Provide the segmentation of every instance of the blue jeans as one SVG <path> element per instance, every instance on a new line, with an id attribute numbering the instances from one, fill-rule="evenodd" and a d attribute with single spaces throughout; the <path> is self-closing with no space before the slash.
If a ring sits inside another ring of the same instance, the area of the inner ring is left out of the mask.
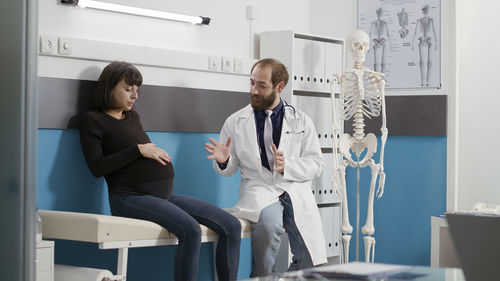
<path id="1" fill-rule="evenodd" d="M 112 215 L 145 220 L 155 222 L 177 236 L 179 243 L 177 247 L 174 262 L 174 276 L 176 281 L 193 281 L 197 280 L 199 255 L 201 240 L 201 232 L 199 224 L 203 224 L 215 232 L 219 236 L 217 245 L 215 261 L 219 280 L 236 280 L 239 261 L 241 234 L 241 224 L 235 217 L 223 210 L 211 204 L 192 197 L 180 195 L 172 195 L 167 200 L 150 195 L 116 195 L 109 198 Z"/>
<path id="2" fill-rule="evenodd" d="M 280 246 L 282 235 L 286 232 L 288 235 L 290 247 L 293 256 L 288 271 L 292 271 L 314 266 L 309 252 L 297 227 L 294 220 L 294 213 L 292 203 L 288 193 L 284 192 L 279 198 L 279 201 L 272 204 L 263 209 L 260 214 L 259 221 L 252 224 L 252 246 L 253 256 L 251 277 L 265 276 L 271 274 L 274 270 L 276 259 Z"/>

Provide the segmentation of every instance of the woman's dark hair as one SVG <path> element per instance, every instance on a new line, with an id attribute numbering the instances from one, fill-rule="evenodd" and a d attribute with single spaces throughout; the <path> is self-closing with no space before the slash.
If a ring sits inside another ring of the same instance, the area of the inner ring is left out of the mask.
<path id="1" fill-rule="evenodd" d="M 98 79 L 93 99 L 94 105 L 102 110 L 112 109 L 116 108 L 113 98 L 112 91 L 115 86 L 122 80 L 124 79 L 128 85 L 142 86 L 142 76 L 138 69 L 130 63 L 114 61 L 105 67 Z"/>

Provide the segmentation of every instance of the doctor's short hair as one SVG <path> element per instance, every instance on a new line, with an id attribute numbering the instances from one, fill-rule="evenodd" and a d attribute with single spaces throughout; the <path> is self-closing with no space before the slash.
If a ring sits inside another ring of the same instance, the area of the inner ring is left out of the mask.
<path id="1" fill-rule="evenodd" d="M 129 85 L 142 86 L 142 76 L 139 70 L 131 64 L 126 62 L 113 61 L 104 68 L 98 79 L 96 88 L 94 93 L 93 100 L 94 105 L 102 110 L 113 109 L 117 108 L 114 102 L 112 91 L 115 86 L 123 79 Z"/>
<path id="2" fill-rule="evenodd" d="M 251 73 L 252 73 L 255 67 L 258 66 L 262 67 L 266 67 L 270 66 L 272 69 L 272 73 L 271 80 L 274 88 L 275 87 L 276 87 L 279 82 L 283 81 L 286 87 L 289 78 L 289 74 L 284 64 L 277 60 L 272 58 L 266 58 L 258 61 L 252 66 Z"/>

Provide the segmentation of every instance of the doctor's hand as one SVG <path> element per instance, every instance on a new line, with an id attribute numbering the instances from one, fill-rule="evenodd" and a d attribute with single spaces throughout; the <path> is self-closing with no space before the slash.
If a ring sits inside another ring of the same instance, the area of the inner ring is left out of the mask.
<path id="1" fill-rule="evenodd" d="M 274 145 L 276 144 L 272 144 L 272 148 L 274 156 L 274 170 L 281 173 L 282 174 L 284 173 L 285 163 L 285 159 L 284 154 L 282 151 L 278 151 L 276 146 Z"/>
<path id="2" fill-rule="evenodd" d="M 139 144 L 137 145 L 140 152 L 143 157 L 149 158 L 155 160 L 164 166 L 166 166 L 168 161 L 168 163 L 170 163 L 172 159 L 168 153 L 164 150 L 156 146 L 156 144 L 152 143 L 148 143 L 144 144 Z"/>
<path id="3" fill-rule="evenodd" d="M 211 154 L 207 156 L 207 159 L 213 159 L 217 162 L 221 164 L 227 162 L 230 156 L 231 146 L 232 137 L 228 137 L 226 144 L 223 144 L 219 142 L 212 138 L 209 138 L 209 141 L 213 144 L 205 143 L 205 151 L 206 151 Z"/>

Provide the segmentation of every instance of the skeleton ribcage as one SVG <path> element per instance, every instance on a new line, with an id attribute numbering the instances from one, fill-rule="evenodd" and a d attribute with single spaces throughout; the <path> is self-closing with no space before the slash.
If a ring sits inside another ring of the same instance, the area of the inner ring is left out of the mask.
<path id="1" fill-rule="evenodd" d="M 376 86 L 376 80 L 380 78 L 379 76 L 372 72 L 366 71 L 363 72 L 362 82 L 359 81 L 357 73 L 348 71 L 343 74 L 340 82 L 341 90 L 340 100 L 342 113 L 341 118 L 344 120 L 348 120 L 352 118 L 359 106 L 362 110 L 363 116 L 370 118 L 379 116 L 381 109 L 381 97 Z"/>

